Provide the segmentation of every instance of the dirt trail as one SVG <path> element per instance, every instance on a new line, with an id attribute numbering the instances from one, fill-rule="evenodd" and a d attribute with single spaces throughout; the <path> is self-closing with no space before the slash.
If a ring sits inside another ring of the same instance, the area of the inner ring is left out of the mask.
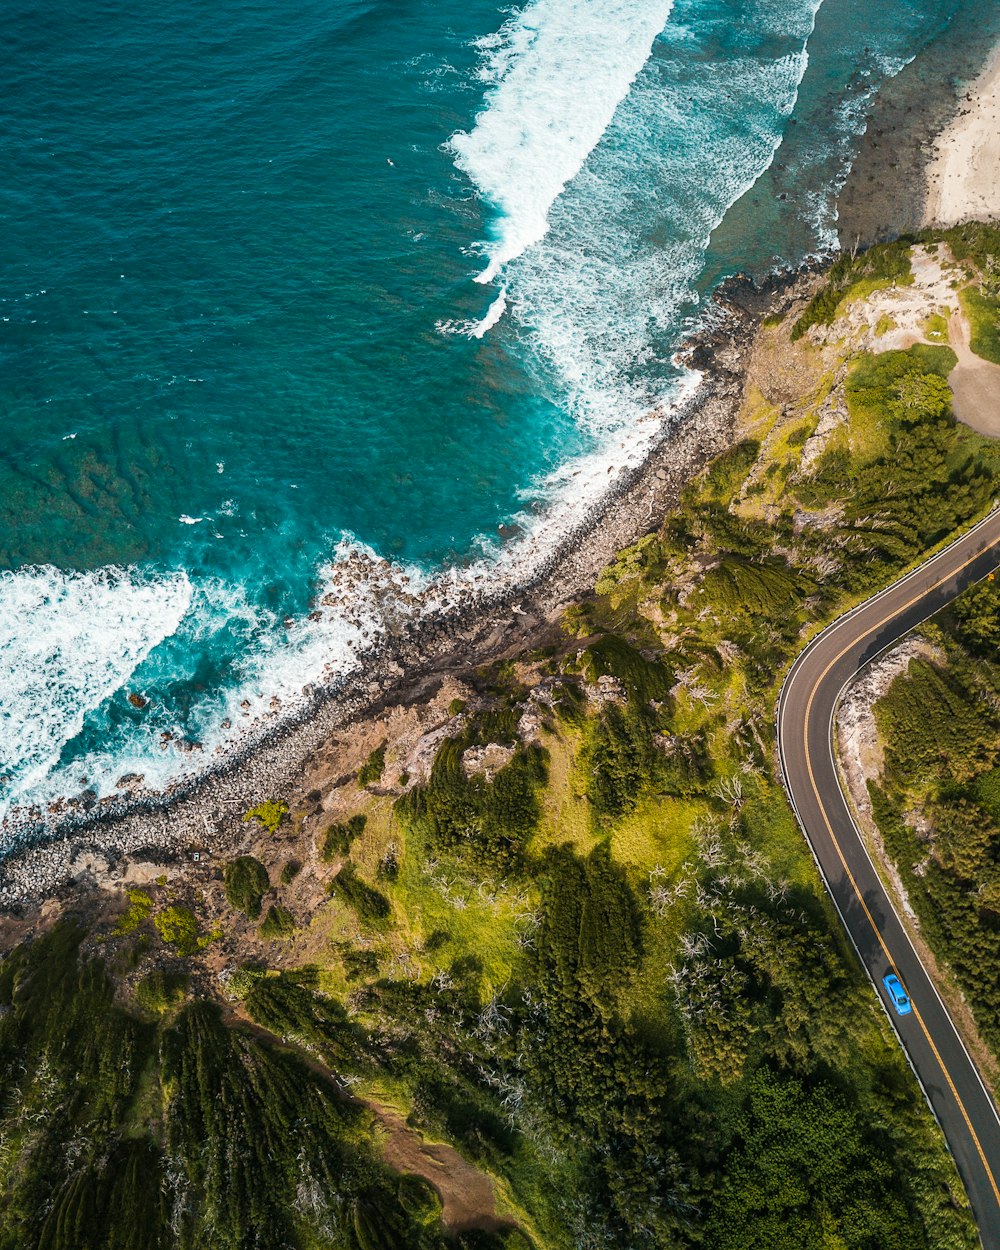
<path id="1" fill-rule="evenodd" d="M 996 438 L 1000 437 L 1000 367 L 975 355 L 970 348 L 968 322 L 959 310 L 952 314 L 949 324 L 950 345 L 958 357 L 958 363 L 947 379 L 953 395 L 954 412 L 957 419 L 984 435 Z"/>

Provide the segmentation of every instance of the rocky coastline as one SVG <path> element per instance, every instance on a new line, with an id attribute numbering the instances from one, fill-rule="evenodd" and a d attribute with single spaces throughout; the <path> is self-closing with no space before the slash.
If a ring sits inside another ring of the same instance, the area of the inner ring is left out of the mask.
<path id="1" fill-rule="evenodd" d="M 759 286 L 743 274 L 729 279 L 718 289 L 702 324 L 679 353 L 685 364 L 701 374 L 701 383 L 642 464 L 622 477 L 582 524 L 549 557 L 528 583 L 491 595 L 470 596 L 460 608 L 445 614 L 396 613 L 394 627 L 344 682 L 311 691 L 294 713 L 276 719 L 200 774 L 180 780 L 169 793 L 147 794 L 136 788 L 86 807 L 65 805 L 49 812 L 21 813 L 5 832 L 8 851 L 0 866 L 0 908 L 19 914 L 115 870 L 125 859 L 167 862 L 204 848 L 214 854 L 228 854 L 246 836 L 242 813 L 265 798 L 293 803 L 310 757 L 339 729 L 387 704 L 417 701 L 445 677 L 538 645 L 566 606 L 586 592 L 615 553 L 654 528 L 694 473 L 733 442 L 752 344 L 762 318 L 782 312 L 812 289 L 817 265 L 773 275 Z"/>

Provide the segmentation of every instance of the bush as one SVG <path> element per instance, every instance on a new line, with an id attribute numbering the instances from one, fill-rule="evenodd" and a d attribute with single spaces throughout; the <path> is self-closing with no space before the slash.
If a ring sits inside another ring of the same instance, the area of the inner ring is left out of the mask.
<path id="1" fill-rule="evenodd" d="M 255 819 L 261 824 L 267 833 L 274 834 L 288 813 L 288 806 L 286 802 L 266 801 L 247 811 L 242 818 L 245 823 Z"/>
<path id="2" fill-rule="evenodd" d="M 283 866 L 281 870 L 279 879 L 282 885 L 289 885 L 301 870 L 302 865 L 297 859 L 289 859 Z"/>
<path id="3" fill-rule="evenodd" d="M 645 704 L 653 700 L 664 701 L 673 682 L 673 675 L 657 661 L 648 659 L 634 646 L 624 638 L 609 633 L 586 649 L 583 659 L 585 673 L 590 680 L 603 676 L 612 676 L 620 682 L 630 699 Z"/>
<path id="4" fill-rule="evenodd" d="M 381 781 L 385 770 L 386 742 L 383 742 L 380 746 L 374 749 L 360 769 L 357 776 L 358 785 L 363 788 Z"/>
<path id="5" fill-rule="evenodd" d="M 187 995 L 189 978 L 186 974 L 178 972 L 169 972 L 162 969 L 155 969 L 140 980 L 136 987 L 134 996 L 137 1003 L 147 1010 L 158 1014 L 162 1014 L 182 1003 Z"/>
<path id="6" fill-rule="evenodd" d="M 226 865 L 224 871 L 224 879 L 226 899 L 231 907 L 242 912 L 250 919 L 255 920 L 260 916 L 262 898 L 270 887 L 270 883 L 267 871 L 262 863 L 253 856 L 241 856 Z"/>
<path id="7" fill-rule="evenodd" d="M 503 709 L 491 720 L 466 729 L 459 737 L 445 739 L 437 751 L 428 784 L 414 787 L 398 799 L 395 809 L 405 822 L 419 830 L 432 850 L 467 855 L 485 870 L 520 868 L 524 846 L 539 822 L 540 810 L 537 791 L 547 774 L 547 755 L 542 747 L 518 745 L 510 762 L 489 781 L 483 773 L 467 777 L 462 762 L 466 748 L 481 741 L 509 740 L 518 715 L 514 709 Z"/>
<path id="8" fill-rule="evenodd" d="M 116 923 L 113 932 L 116 936 L 126 936 L 131 934 L 143 923 L 148 919 L 153 907 L 153 901 L 150 895 L 141 890 L 134 889 L 127 892 L 129 907 Z"/>
<path id="9" fill-rule="evenodd" d="M 266 940 L 274 940 L 291 936 L 295 930 L 295 920 L 293 914 L 286 908 L 279 904 L 271 904 L 259 929 L 260 937 Z"/>
<path id="10" fill-rule="evenodd" d="M 329 826 L 326 832 L 321 853 L 323 860 L 328 862 L 336 857 L 348 855 L 353 843 L 365 829 L 367 822 L 367 817 L 362 814 L 356 814 L 347 821 Z"/>
<path id="11" fill-rule="evenodd" d="M 241 1000 L 247 997 L 256 982 L 267 975 L 266 968 L 251 964 L 246 964 L 228 973 L 224 978 L 225 991 L 228 997 Z"/>
<path id="12" fill-rule="evenodd" d="M 792 329 L 791 338 L 796 342 L 813 324 L 829 325 L 833 323 L 837 309 L 854 284 L 864 281 L 873 285 L 906 284 L 913 281 L 909 255 L 909 240 L 900 240 L 890 243 L 877 245 L 854 257 L 847 254 L 842 255 L 829 270 L 826 282 L 813 298 Z"/>
<path id="13" fill-rule="evenodd" d="M 179 955 L 186 956 L 194 954 L 206 941 L 199 938 L 197 921 L 191 909 L 181 904 L 174 904 L 155 915 L 154 924 L 162 940 L 166 943 L 175 947 Z"/>
<path id="14" fill-rule="evenodd" d="M 391 906 L 385 895 L 359 878 L 352 863 L 345 863 L 330 886 L 330 895 L 339 896 L 351 906 L 362 924 L 372 927 L 383 927 L 393 912 Z"/>
<path id="15" fill-rule="evenodd" d="M 349 983 L 359 980 L 368 980 L 378 975 L 379 967 L 379 958 L 376 951 L 369 949 L 358 949 L 345 944 L 341 949 L 341 955 L 346 979 Z"/>
<path id="16" fill-rule="evenodd" d="M 657 775 L 659 759 L 648 718 L 631 705 L 624 710 L 615 704 L 607 704 L 596 719 L 590 722 L 585 751 L 587 767 L 587 793 L 598 816 L 617 818 L 634 810 L 642 794 L 650 789 Z"/>
<path id="17" fill-rule="evenodd" d="M 959 635 L 965 643 L 977 651 L 995 656 L 1000 648 L 1000 583 L 992 575 L 967 590 L 954 601 L 953 610 L 957 623 Z"/>

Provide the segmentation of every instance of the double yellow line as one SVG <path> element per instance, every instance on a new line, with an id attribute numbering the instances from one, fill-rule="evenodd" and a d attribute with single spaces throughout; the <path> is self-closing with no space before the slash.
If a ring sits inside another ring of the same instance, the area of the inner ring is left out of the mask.
<path id="1" fill-rule="evenodd" d="M 895 966 L 880 929 L 876 924 L 847 862 L 828 815 L 814 775 L 808 737 L 808 730 L 814 699 L 819 688 L 835 665 L 850 651 L 890 621 L 901 615 L 948 581 L 960 574 L 983 555 L 981 549 L 960 565 L 910 599 L 899 608 L 879 620 L 850 642 L 828 663 L 812 686 L 806 706 L 803 725 L 803 746 L 808 777 L 830 839 L 836 850 L 845 873 L 890 967 Z M 913 1013 L 926 1039 L 960 1111 L 990 1182 L 995 1199 L 1000 1207 L 1000 1188 L 966 1108 L 923 1019 L 915 1005 L 911 1002 Z M 964 540 L 971 539 L 974 529 Z"/>

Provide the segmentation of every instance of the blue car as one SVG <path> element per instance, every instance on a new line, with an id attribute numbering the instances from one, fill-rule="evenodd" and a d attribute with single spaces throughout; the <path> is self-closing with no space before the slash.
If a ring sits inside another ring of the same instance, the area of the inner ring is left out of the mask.
<path id="1" fill-rule="evenodd" d="M 908 1014 L 912 1011 L 912 1004 L 900 980 L 893 972 L 883 977 L 883 983 L 898 1014 L 902 1016 Z"/>

